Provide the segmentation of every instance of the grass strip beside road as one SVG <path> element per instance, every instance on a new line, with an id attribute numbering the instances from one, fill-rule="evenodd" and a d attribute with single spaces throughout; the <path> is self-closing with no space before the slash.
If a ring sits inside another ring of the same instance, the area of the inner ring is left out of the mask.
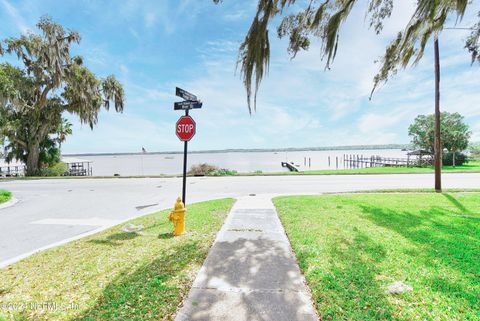
<path id="1" fill-rule="evenodd" d="M 410 194 L 413 193 L 432 193 L 437 191 L 433 188 L 398 188 L 396 189 L 382 189 L 374 190 L 376 189 L 363 190 L 344 192 L 330 192 L 322 193 L 325 195 L 332 194 L 336 195 L 341 194 L 370 194 L 391 193 L 389 194 L 396 193 Z M 480 193 L 480 188 L 450 188 L 446 189 L 442 189 L 443 193 Z"/>
<path id="2" fill-rule="evenodd" d="M 1 190 L 0 188 L 0 204 L 4 203 L 10 200 L 12 196 L 11 192 L 5 190 Z"/>
<path id="3" fill-rule="evenodd" d="M 234 199 L 223 199 L 189 205 L 186 215 L 186 234 L 179 237 L 172 237 L 172 225 L 167 218 L 169 211 L 163 211 L 136 219 L 128 223 L 145 226 L 141 234 L 121 232 L 121 225 L 82 239 L 36 254 L 6 268 L 0 270 L 0 320 L 170 320 L 187 293 L 196 274 L 203 262 L 214 239 L 233 203 Z M 51 309 L 40 304 L 50 304 Z"/>
<path id="4" fill-rule="evenodd" d="M 420 194 L 367 194 L 282 197 L 273 199 L 301 267 L 310 286 L 317 309 L 322 320 L 480 320 L 480 193 L 424 193 Z M 397 295 L 387 294 L 386 286 L 398 280 L 412 286 L 414 291 Z"/>

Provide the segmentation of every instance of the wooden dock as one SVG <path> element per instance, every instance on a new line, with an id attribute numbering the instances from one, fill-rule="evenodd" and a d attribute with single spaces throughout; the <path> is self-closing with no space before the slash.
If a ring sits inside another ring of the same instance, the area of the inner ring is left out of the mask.
<path id="1" fill-rule="evenodd" d="M 0 166 L 0 178 L 3 177 L 15 177 L 24 176 L 25 170 L 25 166 L 21 165 L 7 166 L 9 165 L 5 166 Z"/>
<path id="2" fill-rule="evenodd" d="M 67 165 L 67 169 L 65 173 L 61 174 L 61 176 L 92 176 L 93 172 L 92 167 L 92 161 L 81 159 L 74 158 L 70 157 L 65 157 L 61 160 Z M 11 177 L 18 177 L 25 176 L 25 166 L 21 163 L 17 162 L 12 164 L 4 163 L 0 163 L 0 178 Z"/>
<path id="3" fill-rule="evenodd" d="M 344 169 L 360 168 L 383 167 L 417 167 L 428 166 L 432 164 L 432 158 L 393 158 L 377 156 L 364 157 L 363 155 L 343 155 Z"/>
<path id="4" fill-rule="evenodd" d="M 62 175 L 64 176 L 92 176 L 92 161 L 88 160 L 71 157 L 62 157 L 62 162 L 64 162 L 67 166 L 67 172 Z"/>

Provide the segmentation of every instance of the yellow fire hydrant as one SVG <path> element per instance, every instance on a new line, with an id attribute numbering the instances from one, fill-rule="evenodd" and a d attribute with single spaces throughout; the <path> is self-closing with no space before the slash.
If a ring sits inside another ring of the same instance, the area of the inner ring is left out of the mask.
<path id="1" fill-rule="evenodd" d="M 174 207 L 173 211 L 169 214 L 169 220 L 173 223 L 174 227 L 174 236 L 178 236 L 183 234 L 185 229 L 185 212 L 186 210 L 182 201 L 180 197 L 178 197 L 174 206 Z"/>

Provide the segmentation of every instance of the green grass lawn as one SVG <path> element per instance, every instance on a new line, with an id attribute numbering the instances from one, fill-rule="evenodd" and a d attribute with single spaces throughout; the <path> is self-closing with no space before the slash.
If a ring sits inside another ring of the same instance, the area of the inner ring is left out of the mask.
<path id="1" fill-rule="evenodd" d="M 120 231 L 122 225 L 50 250 L 36 254 L 6 268 L 0 270 L 0 320 L 159 320 L 170 320 L 187 293 L 198 270 L 201 266 L 214 239 L 225 218 L 234 202 L 231 198 L 189 205 L 187 213 L 186 235 L 172 238 L 172 224 L 167 220 L 168 210 L 133 220 L 132 224 L 144 224 L 143 236 Z M 1 308 L 12 304 L 27 304 L 25 311 L 15 311 Z M 56 308 L 51 310 L 46 307 L 39 306 L 35 307 L 35 303 L 40 304 L 45 303 L 56 304 Z"/>
<path id="2" fill-rule="evenodd" d="M 11 192 L 4 190 L 0 190 L 0 204 L 6 202 L 11 199 L 12 194 L 11 193 Z"/>
<path id="3" fill-rule="evenodd" d="M 274 201 L 300 265 L 310 287 L 316 307 L 322 320 L 480 320 L 480 193 L 451 193 L 445 194 L 425 193 L 421 194 L 372 194 L 332 195 L 276 198 Z M 401 281 L 412 286 L 414 291 L 396 295 L 387 294 L 385 287 L 395 281 Z"/>

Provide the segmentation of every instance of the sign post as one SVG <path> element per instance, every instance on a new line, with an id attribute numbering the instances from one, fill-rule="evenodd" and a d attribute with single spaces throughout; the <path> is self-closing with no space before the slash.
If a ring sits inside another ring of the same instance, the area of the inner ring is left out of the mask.
<path id="1" fill-rule="evenodd" d="M 186 183 L 187 163 L 188 141 L 192 139 L 196 132 L 196 124 L 192 117 L 189 116 L 189 109 L 198 109 L 202 107 L 202 103 L 198 101 L 197 96 L 190 93 L 180 88 L 176 87 L 176 95 L 186 100 L 174 103 L 174 110 L 185 110 L 185 116 L 180 117 L 176 124 L 176 134 L 179 139 L 184 142 L 183 178 L 182 201 L 184 205 L 186 201 Z"/>

